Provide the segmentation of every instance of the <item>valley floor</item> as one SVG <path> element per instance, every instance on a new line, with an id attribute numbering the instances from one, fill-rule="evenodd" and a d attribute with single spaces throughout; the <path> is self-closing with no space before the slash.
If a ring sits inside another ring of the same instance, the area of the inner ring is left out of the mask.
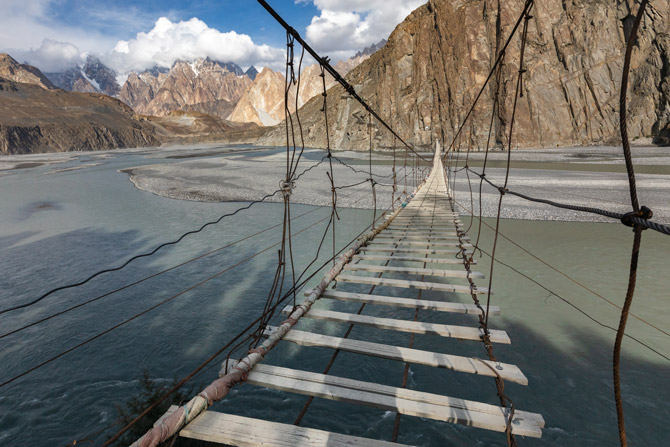
<path id="1" fill-rule="evenodd" d="M 148 163 L 123 170 L 138 189 L 174 199 L 212 202 L 257 200 L 278 189 L 279 181 L 284 177 L 286 157 L 283 148 L 254 147 L 249 145 L 229 146 L 203 144 L 146 149 L 128 149 L 121 152 L 142 153 Z M 508 189 L 532 196 L 582 206 L 596 207 L 621 212 L 630 211 L 628 183 L 620 147 L 593 147 L 522 150 L 513 152 Z M 654 220 L 670 224 L 670 205 L 667 200 L 670 189 L 670 151 L 663 147 L 633 147 L 640 203 L 654 210 Z M 338 190 L 338 207 L 372 208 L 373 204 L 368 177 L 368 153 L 338 150 L 334 155 L 349 167 L 333 159 L 333 169 L 336 186 L 353 186 Z M 324 151 L 319 149 L 306 149 L 296 172 L 301 172 L 311 168 L 300 178 L 292 195 L 292 202 L 313 205 L 326 205 L 330 203 L 330 183 L 326 174 L 330 167 Z M 555 208 L 506 195 L 503 200 L 502 217 L 516 219 L 578 221 L 610 221 L 599 216 Z M 9 175 L 16 170 L 54 163 L 54 172 L 60 163 L 81 160 L 78 170 L 97 165 L 90 162 L 105 158 L 110 152 L 42 154 L 0 158 L 0 176 Z M 393 156 L 387 152 L 375 152 L 373 156 L 373 173 L 377 186 L 377 208 L 384 209 L 391 205 Z M 463 214 L 469 214 L 472 204 L 478 214 L 480 181 L 477 174 L 460 169 L 455 173 L 455 198 Z M 504 183 L 507 153 L 491 152 L 487 158 L 486 177 L 500 186 Z M 483 217 L 496 216 L 499 192 L 486 183 L 482 185 L 482 203 Z M 473 151 L 468 158 L 469 167 L 478 173 L 482 171 L 485 154 Z M 403 157 L 398 155 L 396 165 L 399 192 L 404 188 Z M 465 164 L 466 153 L 454 153 L 451 158 L 451 168 L 462 168 Z M 411 170 L 408 166 L 408 189 L 411 190 Z M 277 194 L 268 201 L 282 201 L 282 196 Z"/>

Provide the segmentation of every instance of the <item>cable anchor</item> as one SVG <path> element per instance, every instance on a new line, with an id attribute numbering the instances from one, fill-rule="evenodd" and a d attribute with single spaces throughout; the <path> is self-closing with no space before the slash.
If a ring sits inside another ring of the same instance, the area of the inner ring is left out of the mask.
<path id="1" fill-rule="evenodd" d="M 296 187 L 296 184 L 294 180 L 280 180 L 279 184 L 279 188 L 284 196 L 285 199 L 290 197 L 294 188 Z"/>
<path id="2" fill-rule="evenodd" d="M 634 217 L 638 217 L 647 220 L 653 218 L 653 211 L 646 206 L 642 206 L 638 212 L 632 211 L 624 214 L 621 218 L 621 222 L 625 225 L 629 227 L 633 227 L 636 225 L 633 219 Z M 643 229 L 647 229 L 644 226 Z"/>

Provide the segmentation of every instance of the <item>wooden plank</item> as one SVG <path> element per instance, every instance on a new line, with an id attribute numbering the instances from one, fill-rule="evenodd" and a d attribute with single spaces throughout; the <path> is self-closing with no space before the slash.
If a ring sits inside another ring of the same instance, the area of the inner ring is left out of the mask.
<path id="1" fill-rule="evenodd" d="M 448 223 L 461 222 L 457 217 L 416 217 L 404 216 L 401 214 L 394 218 L 394 222 L 411 222 L 415 223 L 438 224 L 444 224 Z"/>
<path id="2" fill-rule="evenodd" d="M 400 238 L 410 235 L 414 238 L 442 238 L 446 237 L 452 239 L 458 239 L 458 236 L 456 232 L 448 231 L 450 232 L 438 231 L 415 231 L 411 229 L 405 230 L 398 230 L 391 228 L 387 228 L 381 233 L 377 236 L 382 235 L 386 237 L 389 236 Z"/>
<path id="3" fill-rule="evenodd" d="M 389 233 L 385 231 L 375 236 L 374 240 L 397 240 L 420 241 L 425 241 L 427 240 L 439 242 L 448 241 L 454 242 L 459 240 L 459 236 L 448 236 L 440 235 L 439 233 L 430 235 L 415 235 L 412 233 L 405 233 L 401 234 L 395 233 Z M 470 240 L 470 236 L 463 236 L 460 240 Z"/>
<path id="4" fill-rule="evenodd" d="M 448 247 L 458 247 L 462 246 L 468 248 L 474 247 L 471 244 L 467 243 L 460 244 L 460 243 L 456 241 L 452 242 L 440 241 L 435 242 L 431 241 L 424 242 L 407 240 L 377 240 L 376 238 L 367 244 L 370 245 L 382 245 L 389 244 L 401 246 L 415 247 L 437 247 L 441 248 Z"/>
<path id="5" fill-rule="evenodd" d="M 357 324 L 363 326 L 375 327 L 379 329 L 390 330 L 419 334 L 435 335 L 463 340 L 470 340 L 481 341 L 481 336 L 483 332 L 480 328 L 476 327 L 459 326 L 416 321 L 402 320 L 339 312 L 312 308 L 305 314 L 303 318 L 307 318 L 323 320 L 341 323 Z M 495 343 L 510 344 L 511 340 L 505 331 L 499 330 L 489 330 L 491 342 Z M 289 305 L 283 309 L 283 313 L 289 315 L 293 310 L 293 306 Z"/>
<path id="6" fill-rule="evenodd" d="M 517 366 L 503 363 L 498 363 L 472 357 L 468 357 L 424 351 L 415 349 L 351 339 L 346 339 L 292 329 L 282 339 L 303 346 L 323 347 L 388 359 L 448 369 L 460 372 L 468 373 L 490 377 L 496 377 L 494 370 L 505 380 L 524 385 L 528 385 L 528 380 Z M 268 326 L 265 334 L 273 332 L 276 328 Z"/>
<path id="7" fill-rule="evenodd" d="M 449 284 L 420 281 L 416 281 L 397 279 L 378 277 L 369 277 L 354 275 L 345 275 L 341 274 L 336 277 L 337 282 L 344 282 L 373 285 L 381 286 L 396 287 L 425 290 L 446 292 L 455 293 L 462 293 L 470 295 L 471 293 L 480 294 L 488 294 L 488 288 L 477 288 L 471 291 L 470 286 Z"/>
<path id="8" fill-rule="evenodd" d="M 320 430 L 273 422 L 212 411 L 204 411 L 178 433 L 182 437 L 233 446 L 242 447 L 347 447 L 353 446 L 374 447 L 396 447 L 400 444 L 346 435 Z"/>
<path id="9" fill-rule="evenodd" d="M 417 226 L 411 225 L 407 226 L 397 223 L 399 224 L 393 224 L 388 227 L 383 231 L 398 230 L 408 230 L 419 233 L 424 232 L 430 231 L 435 232 L 454 232 L 459 229 L 463 229 L 465 227 L 456 225 L 440 226 Z"/>
<path id="10" fill-rule="evenodd" d="M 372 252 L 382 252 L 405 253 L 425 255 L 432 254 L 440 255 L 449 254 L 456 254 L 461 253 L 461 250 L 455 249 L 417 249 L 419 248 L 412 249 L 399 247 L 390 246 L 386 246 L 373 245 L 360 247 L 359 251 Z M 470 251 L 466 251 L 465 254 L 470 254 Z"/>
<path id="11" fill-rule="evenodd" d="M 394 223 L 398 218 L 398 222 L 399 221 L 424 222 L 432 224 L 439 223 L 444 223 L 446 222 L 451 223 L 458 220 L 458 216 L 424 216 L 426 217 L 418 216 L 405 216 L 401 213 L 393 219 Z"/>
<path id="12" fill-rule="evenodd" d="M 474 304 L 424 300 L 394 297 L 381 295 L 374 295 L 339 291 L 328 289 L 323 294 L 321 298 L 326 299 L 332 299 L 341 301 L 365 303 L 408 308 L 414 308 L 437 311 L 480 315 L 481 311 Z M 489 315 L 500 315 L 501 311 L 499 306 L 490 306 Z"/>
<path id="13" fill-rule="evenodd" d="M 458 220 L 452 220 L 448 219 L 431 221 L 419 221 L 411 219 L 400 219 L 399 220 L 397 216 L 391 223 L 391 225 L 396 226 L 405 226 L 428 227 L 455 228 L 454 226 L 462 224 L 462 222 Z"/>
<path id="14" fill-rule="evenodd" d="M 484 415 L 493 415 L 503 418 L 507 416 L 505 407 L 431 393 L 383 385 L 329 375 L 262 364 L 258 364 L 249 375 L 251 380 L 256 381 L 261 374 L 265 376 L 269 375 L 289 379 L 326 385 L 364 393 L 372 393 L 378 396 L 385 396 L 418 403 L 443 407 L 437 412 L 438 416 L 453 409 L 459 409 L 467 411 L 469 415 L 473 415 L 474 422 L 483 421 L 477 416 Z M 538 431 L 536 430 L 545 426 L 544 418 L 540 414 L 519 410 L 515 410 L 513 429 Z M 366 400 L 367 395 L 359 395 L 360 403 L 376 406 L 372 400 Z M 392 411 L 408 414 L 402 412 L 402 407 L 395 407 Z M 504 419 L 497 424 L 505 427 L 507 421 Z M 480 428 L 488 428 L 490 427 L 475 425 Z"/>
<path id="15" fill-rule="evenodd" d="M 401 231 L 385 229 L 375 237 L 396 238 L 421 239 L 422 240 L 427 237 L 430 237 L 431 239 L 450 240 L 458 240 L 459 238 L 456 232 L 445 233 L 443 232 L 415 232 L 410 229 L 407 231 Z M 469 238 L 469 236 L 463 236 L 463 238 Z"/>
<path id="16" fill-rule="evenodd" d="M 394 261 L 417 262 L 424 262 L 429 264 L 433 263 L 442 264 L 457 264 L 462 265 L 464 260 L 456 258 L 436 258 L 418 257 L 396 256 L 368 255 L 354 255 L 354 259 L 383 261 Z M 470 265 L 476 264 L 478 260 L 473 260 Z"/>
<path id="17" fill-rule="evenodd" d="M 475 278 L 485 278 L 485 274 L 478 272 L 469 272 L 464 269 L 456 270 L 431 269 L 423 268 L 401 267 L 363 264 L 357 263 L 359 264 L 349 264 L 345 265 L 344 270 L 355 271 L 365 271 L 374 272 L 393 273 L 430 276 L 442 277 Z"/>

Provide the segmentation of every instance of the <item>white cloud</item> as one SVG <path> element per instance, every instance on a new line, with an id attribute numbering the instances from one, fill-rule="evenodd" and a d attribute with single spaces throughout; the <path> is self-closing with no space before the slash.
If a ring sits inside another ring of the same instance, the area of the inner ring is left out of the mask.
<path id="1" fill-rule="evenodd" d="M 193 60 L 200 57 L 206 57 L 224 62 L 232 61 L 243 67 L 254 64 L 258 67 L 267 66 L 278 68 L 284 62 L 285 54 L 283 50 L 265 45 L 256 45 L 249 36 L 232 31 L 223 33 L 209 26 L 201 20 L 194 18 L 187 21 L 173 22 L 164 16 L 156 21 L 152 31 L 138 33 L 134 39 L 123 41 L 118 41 L 113 50 L 105 59 L 108 64 L 119 72 L 124 73 L 133 70 L 140 71 L 154 66 L 169 67 L 177 60 Z"/>
<path id="2" fill-rule="evenodd" d="M 17 51 L 14 56 L 22 62 L 26 62 L 39 68 L 45 72 L 56 72 L 63 71 L 76 65 L 81 65 L 84 61 L 84 56 L 77 46 L 66 42 L 61 42 L 49 39 L 44 39 L 40 47 L 36 49 L 31 49 L 28 51 Z"/>
<path id="3" fill-rule="evenodd" d="M 426 2 L 426 0 L 313 0 L 314 5 L 320 10 L 320 15 L 313 17 L 306 34 L 307 40 L 314 46 L 317 51 L 329 53 L 335 59 L 336 55 L 351 55 L 360 50 L 389 36 L 393 29 L 412 11 Z"/>
<path id="4" fill-rule="evenodd" d="M 57 0 L 1 0 L 2 6 L 2 13 L 0 17 L 0 51 L 9 53 L 21 62 L 29 60 L 40 68 L 46 70 L 59 65 L 55 59 L 56 55 L 60 52 L 62 56 L 71 58 L 60 65 L 66 65 L 72 62 L 73 58 L 67 45 L 84 48 L 88 51 L 100 53 L 109 49 L 114 41 L 98 32 L 84 29 L 73 25 L 66 25 L 55 22 L 49 9 L 57 5 Z M 43 67 L 37 64 L 45 60 L 49 67 Z"/>

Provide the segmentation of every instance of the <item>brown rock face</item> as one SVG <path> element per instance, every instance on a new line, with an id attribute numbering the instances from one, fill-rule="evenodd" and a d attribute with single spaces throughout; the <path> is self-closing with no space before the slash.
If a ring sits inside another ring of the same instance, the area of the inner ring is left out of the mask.
<path id="1" fill-rule="evenodd" d="M 231 114 L 229 118 L 233 122 L 253 123 L 263 126 L 271 126 L 281 122 L 285 118 L 284 101 L 285 79 L 283 73 L 275 72 L 266 67 L 261 73 L 257 75 L 253 83 L 247 89 Z M 295 84 L 289 88 L 289 110 L 292 114 L 296 108 L 296 91 L 298 91 L 297 106 L 299 109 L 312 98 L 318 95 L 320 97 L 323 90 L 323 80 L 320 76 L 321 72 L 319 65 L 314 64 L 301 69 L 299 78 L 296 72 L 296 83 L 299 79 L 299 90 Z M 337 63 L 335 68 L 343 76 L 370 56 L 365 54 Z M 335 83 L 334 78 L 326 72 L 326 88 L 332 87 Z"/>
<path id="2" fill-rule="evenodd" d="M 244 91 L 253 82 L 246 76 L 233 73 L 223 66 L 213 61 L 199 59 L 192 63 L 178 62 L 172 67 L 168 73 L 157 73 L 145 72 L 139 75 L 131 72 L 118 97 L 129 105 L 138 113 L 146 115 L 165 116 L 175 110 L 185 110 L 206 113 L 224 118 L 228 116 Z"/>
<path id="3" fill-rule="evenodd" d="M 101 150 L 125 147 L 140 147 L 158 145 L 154 127 L 147 122 L 136 118 L 132 110 L 120 101 L 101 94 L 67 92 L 62 90 L 46 90 L 40 86 L 0 79 L 0 154 L 14 154 L 92 150 Z"/>
<path id="4" fill-rule="evenodd" d="M 384 48 L 349 73 L 348 80 L 357 90 L 407 141 L 419 146 L 429 146 L 437 139 L 450 143 L 456 129 L 465 116 L 488 74 L 496 55 L 496 45 L 506 40 L 523 6 L 521 1 L 509 2 L 494 0 L 431 0 L 411 14 L 394 30 Z M 523 92 L 517 110 L 513 147 L 543 147 L 619 142 L 618 123 L 618 99 L 626 36 L 632 24 L 631 0 L 617 2 L 616 8 L 610 0 L 536 0 L 529 26 Z M 669 143 L 670 103 L 670 3 L 661 1 L 647 9 L 632 58 L 628 108 L 630 137 L 654 137 L 658 143 Z M 367 117 L 363 108 L 348 96 L 339 85 L 329 91 L 328 108 L 331 142 L 335 147 L 364 149 L 368 146 Z M 494 117 L 493 145 L 506 146 L 516 83 L 520 39 L 517 35 L 510 44 L 502 71 L 501 100 Z M 494 88 L 486 89 L 474 114 L 463 132 L 463 147 L 469 139 L 475 149 L 485 148 L 491 118 Z M 321 147 L 326 146 L 321 97 L 310 100 L 299 112 L 308 145 Z M 375 124 L 372 130 L 376 146 L 391 147 L 394 137 Z M 284 138 L 281 125 L 260 140 L 258 144 L 282 144 Z"/>
<path id="5" fill-rule="evenodd" d="M 239 124 L 230 122 L 214 116 L 202 113 L 189 111 L 174 111 L 167 115 L 162 117 L 151 116 L 146 118 L 156 127 L 157 135 L 162 143 L 181 144 L 190 144 L 206 142 L 229 142 L 231 138 L 235 139 L 238 134 L 245 133 L 252 137 L 259 129 L 255 124 Z"/>
<path id="6" fill-rule="evenodd" d="M 87 92 L 94 93 L 99 92 L 84 76 L 81 69 L 79 67 L 75 67 L 62 72 L 54 73 L 45 73 L 45 76 L 57 87 L 67 91 Z"/>
<path id="7" fill-rule="evenodd" d="M 34 84 L 46 89 L 52 89 L 56 88 L 43 74 L 40 70 L 35 67 L 25 64 L 20 64 L 8 54 L 4 53 L 0 53 L 0 78 L 22 83 Z"/>
<path id="8" fill-rule="evenodd" d="M 244 123 L 254 123 L 263 126 L 269 126 L 277 124 L 284 119 L 285 113 L 284 107 L 285 89 L 285 79 L 282 74 L 265 67 L 256 77 L 252 84 L 245 90 L 241 98 L 228 118 L 230 121 Z M 292 113 L 295 109 L 295 96 L 291 91 L 288 98 L 289 102 L 289 109 Z"/>

